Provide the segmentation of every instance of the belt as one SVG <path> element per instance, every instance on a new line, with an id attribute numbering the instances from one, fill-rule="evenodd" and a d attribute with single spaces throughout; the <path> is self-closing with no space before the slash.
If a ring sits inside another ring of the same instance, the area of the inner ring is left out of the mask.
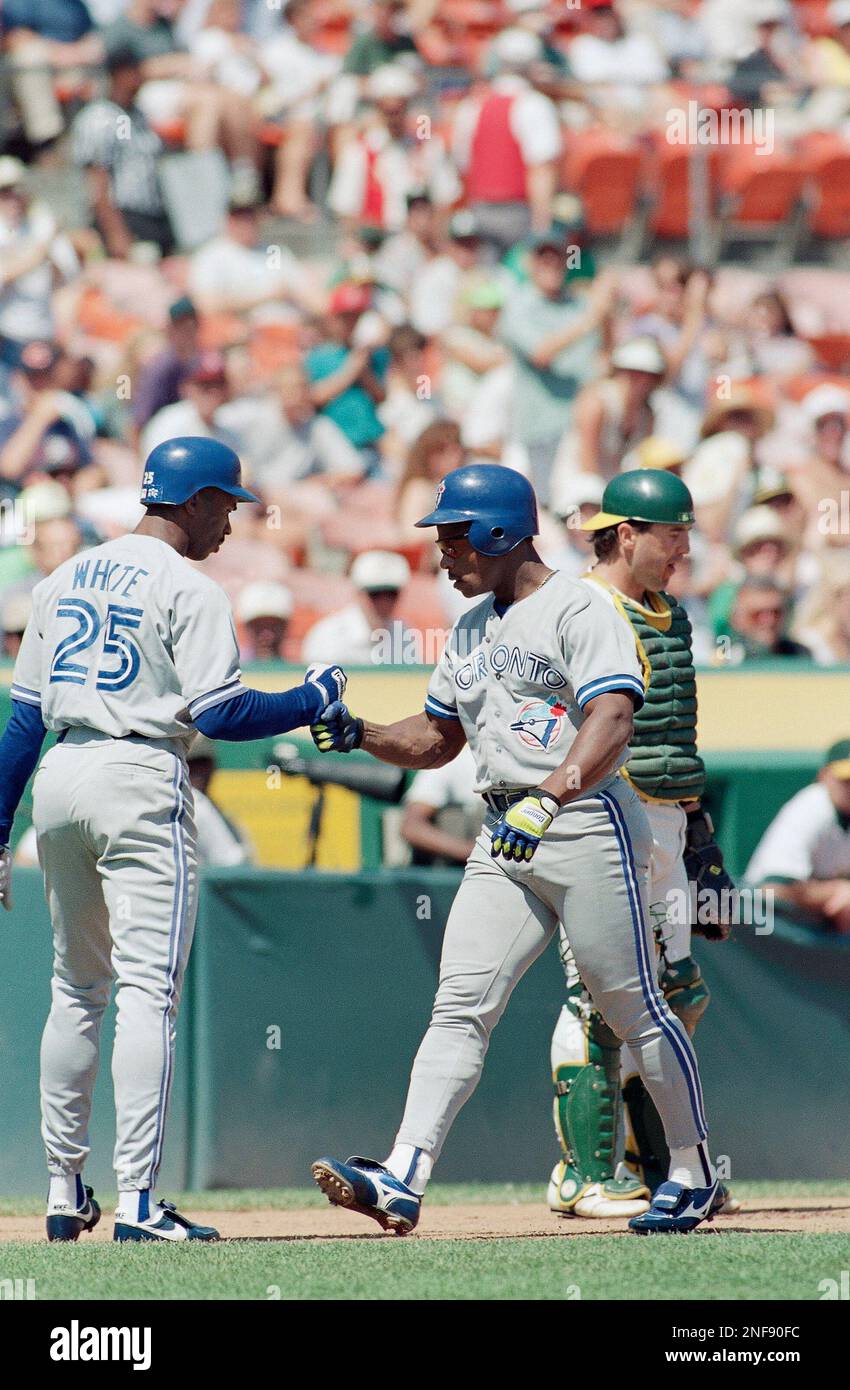
<path id="1" fill-rule="evenodd" d="M 59 742 L 66 746 L 80 746 L 89 747 L 126 742 L 171 753 L 185 760 L 186 752 L 186 741 L 179 738 L 164 736 L 160 738 L 131 734 L 116 736 L 85 726 L 70 726 L 60 734 Z"/>
<path id="2" fill-rule="evenodd" d="M 482 793 L 483 798 L 490 809 L 497 815 L 502 815 L 513 804 L 523 799 L 528 793 L 531 788 L 523 788 L 504 793 L 486 792 Z"/>

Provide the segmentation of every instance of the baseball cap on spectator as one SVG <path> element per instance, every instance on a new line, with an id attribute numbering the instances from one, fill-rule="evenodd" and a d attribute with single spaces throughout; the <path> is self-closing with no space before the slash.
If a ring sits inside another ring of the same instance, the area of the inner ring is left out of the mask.
<path id="1" fill-rule="evenodd" d="M 462 210 L 455 213 L 449 221 L 447 230 L 450 238 L 457 241 L 479 241 L 481 237 L 481 227 L 473 212 L 467 210 Z"/>
<path id="2" fill-rule="evenodd" d="M 173 302 L 169 307 L 168 312 L 168 316 L 171 322 L 177 322 L 184 319 L 198 317 L 197 310 L 194 303 L 188 296 L 184 295 Z"/>
<path id="3" fill-rule="evenodd" d="M 399 591 L 407 585 L 410 577 L 410 568 L 404 557 L 394 552 L 375 550 L 361 553 L 355 560 L 351 568 L 350 577 L 357 590 L 369 593 L 387 591 Z"/>
<path id="4" fill-rule="evenodd" d="M 789 7 L 785 0 L 756 0 L 751 13 L 752 22 L 758 26 L 774 24 L 782 24 L 789 21 L 790 17 Z"/>
<path id="5" fill-rule="evenodd" d="M 32 610 L 32 600 L 30 592 L 18 592 L 8 596 L 0 608 L 0 627 L 5 634 L 22 634 L 27 626 Z"/>
<path id="6" fill-rule="evenodd" d="M 60 355 L 57 347 L 49 342 L 35 340 L 26 344 L 20 354 L 19 361 L 20 369 L 28 376 L 38 376 L 52 371 Z"/>
<path id="7" fill-rule="evenodd" d="M 386 100 L 408 100 L 418 91 L 418 84 L 413 74 L 406 68 L 398 64 L 387 63 L 377 68 L 370 76 L 367 83 L 367 97 L 374 102 Z"/>
<path id="8" fill-rule="evenodd" d="M 720 400 L 715 399 L 706 413 L 701 430 L 701 437 L 705 439 L 727 429 L 726 420 L 731 413 L 746 412 L 752 415 L 755 419 L 759 434 L 765 434 L 772 428 L 774 421 L 773 411 L 750 389 L 744 386 L 734 386 L 728 398 Z"/>
<path id="9" fill-rule="evenodd" d="M 611 363 L 613 369 L 639 371 L 661 376 L 666 373 L 666 363 L 656 340 L 647 336 L 632 339 L 619 345 L 612 354 Z"/>
<path id="10" fill-rule="evenodd" d="M 542 231 L 532 234 L 528 241 L 528 245 L 533 252 L 538 252 L 547 249 L 555 249 L 566 255 L 569 242 L 570 229 L 566 223 L 556 221 L 551 223 L 549 227 Z"/>
<path id="11" fill-rule="evenodd" d="M 68 492 L 59 482 L 46 480 L 28 485 L 20 494 L 18 500 L 28 524 L 67 518 L 72 513 L 72 504 Z"/>
<path id="12" fill-rule="evenodd" d="M 543 43 L 538 36 L 526 28 L 513 27 L 504 29 L 494 37 L 489 51 L 491 59 L 501 68 L 523 68 L 541 60 L 544 53 Z"/>
<path id="13" fill-rule="evenodd" d="M 777 512 L 768 506 L 761 505 L 752 507 L 742 514 L 734 528 L 733 545 L 735 555 L 739 556 L 753 545 L 765 541 L 775 541 L 781 543 L 786 549 L 790 549 L 790 540 L 787 529 Z"/>
<path id="14" fill-rule="evenodd" d="M 486 310 L 501 309 L 505 302 L 507 295 L 506 285 L 501 281 L 496 279 L 492 279 L 473 283 L 464 288 L 461 295 L 461 303 L 468 308 Z"/>
<path id="15" fill-rule="evenodd" d="M 75 472 L 91 463 L 91 453 L 86 442 L 79 437 L 65 422 L 60 420 L 46 432 L 35 455 L 34 463 L 37 469 L 52 475 Z"/>
<path id="16" fill-rule="evenodd" d="M 600 475 L 589 473 L 575 473 L 563 477 L 555 484 L 550 509 L 556 518 L 563 520 L 575 513 L 583 505 L 591 505 L 600 509 L 604 490 L 604 483 Z"/>
<path id="17" fill-rule="evenodd" d="M 188 375 L 188 381 L 194 384 L 210 384 L 222 382 L 226 382 L 227 378 L 226 360 L 220 352 L 211 351 L 200 354 L 195 360 Z"/>
<path id="18" fill-rule="evenodd" d="M 850 24 L 850 0 L 832 0 L 827 11 L 827 17 L 831 26 L 835 28 L 841 28 Z"/>
<path id="19" fill-rule="evenodd" d="M 825 755 L 823 767 L 842 780 L 850 780 L 850 739 L 843 739 L 837 741 L 830 746 Z"/>
<path id="20" fill-rule="evenodd" d="M 108 49 L 104 62 L 107 73 L 111 75 L 120 71 L 141 67 L 143 56 L 138 46 L 132 42 L 128 42 L 115 45 Z"/>
<path id="21" fill-rule="evenodd" d="M 780 498 L 793 497 L 794 493 L 786 475 L 771 466 L 760 467 L 757 473 L 753 495 L 753 505 L 767 504 Z"/>
<path id="22" fill-rule="evenodd" d="M 820 420 L 831 415 L 840 415 L 846 418 L 850 412 L 850 393 L 837 385 L 823 384 L 808 392 L 801 402 L 801 408 L 807 420 L 814 425 Z"/>
<path id="23" fill-rule="evenodd" d="M 371 300 L 371 295 L 368 286 L 360 283 L 345 282 L 339 285 L 332 291 L 328 303 L 328 313 L 333 314 L 361 314 L 369 308 Z"/>
<path id="24" fill-rule="evenodd" d="M 0 156 L 0 189 L 17 188 L 24 182 L 27 172 L 27 168 L 21 160 L 11 155 Z"/>
<path id="25" fill-rule="evenodd" d="M 649 436 L 633 449 L 634 467 L 646 469 L 671 469 L 682 466 L 687 461 L 687 451 L 673 441 L 657 436 Z"/>
<path id="26" fill-rule="evenodd" d="M 241 622 L 248 623 L 259 618 L 271 618 L 288 619 L 293 612 L 294 602 L 291 592 L 284 586 L 274 582 L 259 581 L 246 585 L 239 594 L 236 607 L 237 616 Z"/>

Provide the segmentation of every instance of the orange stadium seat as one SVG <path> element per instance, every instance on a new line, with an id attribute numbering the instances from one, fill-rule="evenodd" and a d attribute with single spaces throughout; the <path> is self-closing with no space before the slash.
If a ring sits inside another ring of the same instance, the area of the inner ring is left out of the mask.
<path id="1" fill-rule="evenodd" d="M 763 239 L 786 243 L 791 260 L 803 229 L 805 209 L 802 195 L 805 181 L 804 163 L 788 150 L 778 149 L 767 155 L 751 145 L 723 146 L 718 181 L 717 253 L 721 254 L 726 242 L 737 239 Z"/>
<path id="2" fill-rule="evenodd" d="M 649 205 L 648 218 L 648 230 L 655 236 L 672 239 L 682 239 L 688 237 L 690 200 L 689 173 L 691 150 L 687 145 L 671 145 L 659 134 L 655 139 L 646 168 L 644 196 Z M 709 155 L 710 171 L 716 160 L 716 151 Z"/>
<path id="3" fill-rule="evenodd" d="M 399 599 L 398 613 L 407 626 L 425 632 L 445 629 L 448 625 L 447 616 L 435 576 L 430 574 L 413 574 Z"/>
<path id="4" fill-rule="evenodd" d="M 582 132 L 564 131 L 565 151 L 561 167 L 561 187 L 580 196 L 582 200 L 586 227 L 590 235 L 608 235 L 621 232 L 636 210 L 642 161 L 642 153 L 636 142 L 606 130 L 591 130 Z"/>
<path id="5" fill-rule="evenodd" d="M 813 235 L 824 238 L 850 238 L 850 143 L 836 134 L 824 132 L 812 135 L 800 142 L 799 151 L 807 178 L 807 197 L 809 205 L 808 228 Z"/>

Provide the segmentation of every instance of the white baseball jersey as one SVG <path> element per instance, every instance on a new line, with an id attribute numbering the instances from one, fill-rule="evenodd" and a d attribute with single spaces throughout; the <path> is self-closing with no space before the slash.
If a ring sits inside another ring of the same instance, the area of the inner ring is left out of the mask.
<path id="1" fill-rule="evenodd" d="M 162 540 L 132 533 L 75 555 L 34 588 L 32 614 L 17 658 L 11 692 L 13 698 L 41 707 L 44 724 L 53 731 L 83 726 L 116 738 L 132 735 L 160 739 L 193 737 L 192 721 L 199 713 L 241 692 L 238 646 L 229 602 L 223 590 Z"/>
<path id="2" fill-rule="evenodd" d="M 432 716 L 460 720 L 476 763 L 476 792 L 535 786 L 563 762 L 583 722 L 583 707 L 596 696 L 611 691 L 627 691 L 640 706 L 644 696 L 644 686 L 634 633 L 601 593 L 557 571 L 541 587 L 500 614 L 492 594 L 458 619 L 452 630 L 442 658 L 429 683 L 425 707 Z M 627 749 L 618 766 L 627 760 Z"/>
<path id="3" fill-rule="evenodd" d="M 768 881 L 786 882 L 805 882 L 812 879 L 823 880 L 850 876 L 850 825 L 843 825 L 825 786 L 816 782 L 797 793 L 779 812 L 765 832 L 754 853 L 746 872 L 746 879 L 754 885 Z"/>

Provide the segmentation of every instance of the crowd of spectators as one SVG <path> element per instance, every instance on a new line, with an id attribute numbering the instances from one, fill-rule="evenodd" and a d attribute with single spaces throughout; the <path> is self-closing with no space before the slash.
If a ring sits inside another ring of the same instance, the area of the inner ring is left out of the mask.
<path id="1" fill-rule="evenodd" d="M 850 388 L 840 361 L 822 357 L 824 333 L 837 330 L 850 279 L 842 270 L 792 268 L 774 277 L 738 264 L 709 269 L 659 245 L 644 264 L 629 264 L 592 240 L 563 168 L 574 133 L 599 127 L 641 134 L 659 127 L 681 83 L 724 83 L 740 107 L 768 102 L 787 135 L 838 128 L 850 112 L 850 8 L 833 0 L 818 33 L 800 21 L 805 5 L 772 0 L 588 0 L 578 9 L 537 0 L 5 0 L 0 13 L 0 86 L 9 97 L 0 126 L 0 619 L 5 656 L 14 657 L 34 583 L 74 550 L 134 525 L 142 459 L 161 439 L 189 434 L 217 437 L 237 449 L 262 506 L 240 509 L 232 542 L 207 565 L 233 598 L 245 660 L 370 660 L 378 633 L 392 628 L 397 660 L 433 660 L 434 647 L 407 639 L 448 627 L 460 601 L 438 573 L 431 536 L 414 529 L 442 475 L 475 460 L 521 469 L 532 479 L 542 506 L 540 550 L 549 562 L 579 575 L 592 556 L 579 524 L 597 509 L 605 483 L 624 467 L 675 469 L 692 489 L 697 515 L 690 556 L 670 585 L 690 611 L 699 662 L 719 666 L 774 658 L 831 665 L 850 661 Z"/>

